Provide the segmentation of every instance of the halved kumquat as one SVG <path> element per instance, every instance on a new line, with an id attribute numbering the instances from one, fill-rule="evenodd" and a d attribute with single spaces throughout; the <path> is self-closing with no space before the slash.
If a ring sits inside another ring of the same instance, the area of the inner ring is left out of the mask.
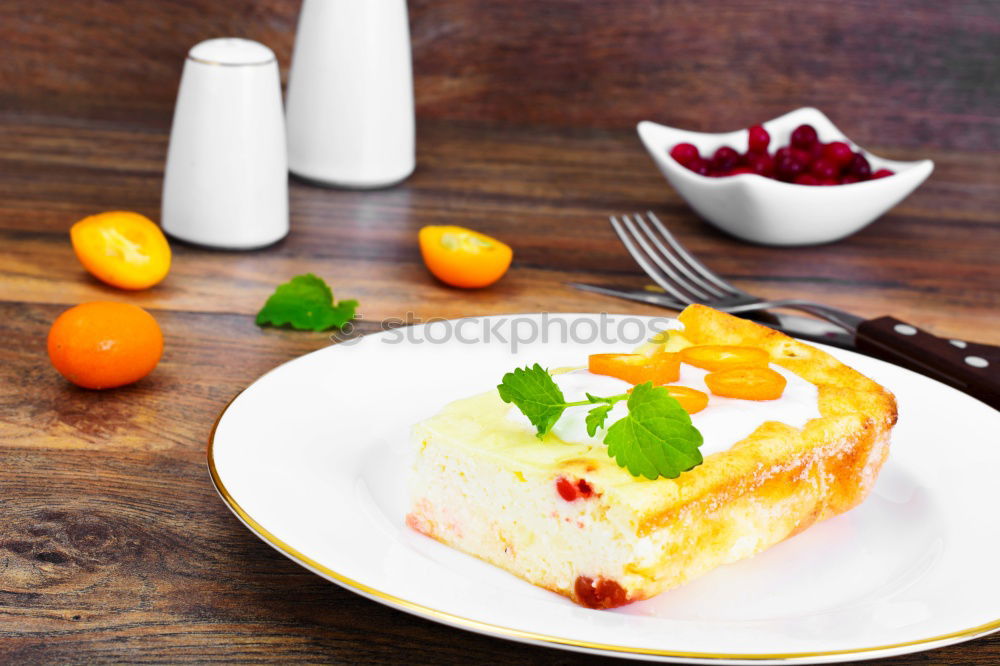
<path id="1" fill-rule="evenodd" d="M 679 378 L 679 370 L 680 360 L 675 353 L 659 352 L 651 356 L 640 354 L 594 354 L 589 356 L 588 369 L 591 373 L 614 377 L 636 385 L 649 381 L 656 385 L 666 384 L 675 381 Z"/>
<path id="2" fill-rule="evenodd" d="M 724 397 L 761 401 L 779 399 L 782 394 L 788 381 L 781 374 L 769 368 L 755 367 L 737 367 L 712 372 L 705 376 L 704 381 L 713 394 Z"/>
<path id="3" fill-rule="evenodd" d="M 74 224 L 70 230 L 71 242 L 77 257 L 89 272 L 102 281 L 116 287 L 131 290 L 145 289 L 159 283 L 169 272 L 171 261 L 171 251 L 165 236 L 157 225 L 144 216 L 134 212 L 112 211 L 87 217 Z"/>
<path id="4" fill-rule="evenodd" d="M 504 275 L 511 263 L 513 252 L 509 246 L 493 238 L 469 229 L 457 226 L 426 226 L 419 230 L 418 239 L 424 263 L 433 275 L 448 285 L 464 288 L 481 288 L 494 283 Z"/>
<path id="5" fill-rule="evenodd" d="M 706 370 L 713 371 L 738 367 L 767 367 L 770 360 L 769 354 L 764 350 L 756 347 L 729 345 L 700 345 L 686 348 L 680 351 L 681 361 Z"/>

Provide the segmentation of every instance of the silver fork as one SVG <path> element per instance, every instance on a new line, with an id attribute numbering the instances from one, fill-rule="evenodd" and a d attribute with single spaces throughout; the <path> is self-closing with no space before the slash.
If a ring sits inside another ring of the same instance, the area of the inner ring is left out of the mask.
<path id="1" fill-rule="evenodd" d="M 665 291 L 665 296 L 616 290 L 589 285 L 573 285 L 580 288 L 680 310 L 690 303 L 699 303 L 734 314 L 777 308 L 789 308 L 809 313 L 845 329 L 857 350 L 935 378 L 979 398 L 991 406 L 1000 409 L 1000 346 L 937 337 L 916 327 L 889 316 L 867 319 L 821 304 L 798 299 L 761 299 L 732 285 L 708 269 L 685 249 L 652 212 L 610 218 L 611 224 L 629 253 L 643 269 Z"/>
<path id="2" fill-rule="evenodd" d="M 788 308 L 808 313 L 827 320 L 853 333 L 864 320 L 860 317 L 822 304 L 799 299 L 778 299 L 766 300 L 752 295 L 727 282 L 710 270 L 686 250 L 651 211 L 647 211 L 648 222 L 640 213 L 610 218 L 612 226 L 629 253 L 643 269 L 682 308 L 689 303 L 699 303 L 733 314 L 776 308 Z"/>

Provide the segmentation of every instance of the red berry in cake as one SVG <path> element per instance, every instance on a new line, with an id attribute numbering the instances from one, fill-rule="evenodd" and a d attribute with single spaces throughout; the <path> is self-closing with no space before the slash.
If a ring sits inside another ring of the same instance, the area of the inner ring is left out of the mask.
<path id="1" fill-rule="evenodd" d="M 797 175 L 793 182 L 800 185 L 807 185 L 814 186 L 819 184 L 819 180 L 815 176 L 810 173 L 804 173 Z"/>
<path id="2" fill-rule="evenodd" d="M 674 146 L 670 151 L 670 156 L 683 166 L 687 166 L 695 159 L 700 157 L 698 149 L 693 145 L 689 143 L 681 143 Z"/>
<path id="3" fill-rule="evenodd" d="M 577 499 L 578 495 L 578 489 L 574 484 L 565 478 L 560 476 L 556 481 L 556 489 L 560 496 L 567 502 L 571 502 Z"/>
<path id="4" fill-rule="evenodd" d="M 819 159 L 812 164 L 810 169 L 811 173 L 821 180 L 830 179 L 836 179 L 840 173 L 840 169 L 834 162 L 824 159 Z"/>
<path id="5" fill-rule="evenodd" d="M 584 498 L 588 498 L 592 496 L 594 491 L 592 487 L 587 481 L 583 479 L 579 479 L 577 482 L 577 489 L 580 495 Z"/>
<path id="6" fill-rule="evenodd" d="M 832 162 L 842 168 L 846 166 L 852 161 L 854 154 L 850 146 L 846 142 L 836 141 L 824 145 L 822 151 L 822 158 Z"/>
<path id="7" fill-rule="evenodd" d="M 861 180 L 868 180 L 871 176 L 871 168 L 867 159 L 860 153 L 856 153 L 848 167 L 848 172 L 856 176 Z"/>
<path id="8" fill-rule="evenodd" d="M 882 168 L 876 171 L 872 174 L 871 179 L 878 179 L 894 175 L 894 172 L 891 170 Z"/>
<path id="9" fill-rule="evenodd" d="M 707 176 L 710 172 L 710 167 L 707 161 L 699 157 L 697 157 L 687 165 L 686 165 L 688 169 L 700 175 Z"/>
<path id="10" fill-rule="evenodd" d="M 818 138 L 817 132 L 811 125 L 803 124 L 796 128 L 791 135 L 791 146 L 795 148 L 805 149 L 809 149 L 817 142 Z"/>
<path id="11" fill-rule="evenodd" d="M 749 128 L 748 148 L 748 152 L 753 153 L 766 153 L 770 142 L 770 135 L 761 125 L 756 125 Z"/>
<path id="12" fill-rule="evenodd" d="M 723 174 L 731 170 L 737 166 L 740 160 L 740 154 L 732 148 L 727 146 L 724 146 L 717 149 L 713 157 L 711 165 L 712 169 Z"/>

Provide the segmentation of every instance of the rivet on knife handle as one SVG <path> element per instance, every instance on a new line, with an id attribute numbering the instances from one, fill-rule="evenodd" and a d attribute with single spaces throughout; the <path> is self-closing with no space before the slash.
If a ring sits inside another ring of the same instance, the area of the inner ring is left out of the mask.
<path id="1" fill-rule="evenodd" d="M 858 328 L 856 342 L 859 350 L 908 368 L 939 380 L 967 393 L 1000 410 L 1000 347 L 986 344 L 940 338 L 909 324 L 890 317 L 882 317 L 863 322 Z"/>

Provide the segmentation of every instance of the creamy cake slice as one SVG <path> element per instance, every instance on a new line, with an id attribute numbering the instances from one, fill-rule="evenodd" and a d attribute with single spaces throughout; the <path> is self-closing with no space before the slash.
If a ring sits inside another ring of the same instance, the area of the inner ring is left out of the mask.
<path id="1" fill-rule="evenodd" d="M 889 435 L 896 418 L 895 399 L 885 389 L 821 351 L 764 327 L 700 306 L 691 306 L 679 316 L 685 331 L 669 336 L 669 352 L 692 345 L 715 344 L 754 346 L 768 351 L 773 367 L 789 378 L 788 393 L 777 401 L 753 403 L 713 397 L 707 409 L 691 418 L 705 436 L 704 463 L 674 479 L 635 478 L 608 456 L 605 445 L 581 432 L 581 417 L 567 413 L 542 441 L 494 390 L 455 402 L 413 428 L 416 458 L 411 478 L 412 507 L 406 521 L 411 528 L 591 608 L 610 608 L 658 594 L 723 564 L 746 558 L 830 516 L 850 509 L 866 497 L 888 452 Z M 698 388 L 699 374 L 687 369 L 680 383 Z M 576 380 L 563 378 L 564 390 Z"/>

